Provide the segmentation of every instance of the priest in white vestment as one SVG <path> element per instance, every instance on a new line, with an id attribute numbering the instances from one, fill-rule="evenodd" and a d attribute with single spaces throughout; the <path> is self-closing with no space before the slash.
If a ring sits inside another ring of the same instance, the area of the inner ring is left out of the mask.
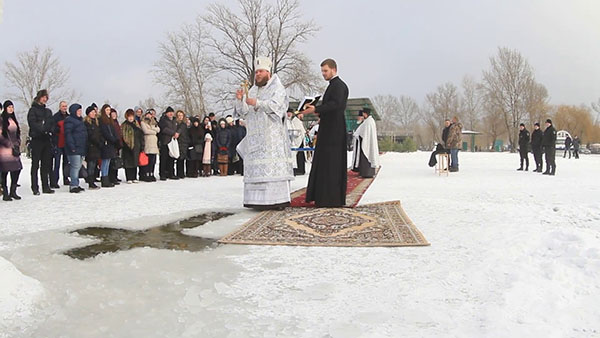
<path id="1" fill-rule="evenodd" d="M 277 74 L 271 74 L 271 60 L 262 56 L 256 59 L 255 70 L 255 84 L 248 92 L 246 100 L 242 89 L 236 92 L 235 112 L 246 121 L 247 134 L 237 147 L 238 154 L 243 158 L 244 168 L 244 206 L 263 210 L 265 209 L 282 208 L 290 204 L 290 182 L 293 178 L 291 146 L 286 126 L 283 121 L 288 107 L 288 99 L 286 91 Z"/>
<path id="2" fill-rule="evenodd" d="M 352 166 L 354 171 L 358 171 L 360 176 L 364 178 L 369 178 L 374 176 L 377 168 L 380 166 L 379 157 L 379 152 L 376 127 L 375 121 L 371 115 L 371 109 L 365 108 L 358 113 L 363 116 L 363 121 L 359 126 L 354 133 L 354 141 L 353 162 Z"/>

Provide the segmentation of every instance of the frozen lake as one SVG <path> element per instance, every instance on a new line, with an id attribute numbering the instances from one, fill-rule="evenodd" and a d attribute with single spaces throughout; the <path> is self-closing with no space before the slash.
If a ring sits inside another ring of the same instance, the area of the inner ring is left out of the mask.
<path id="1" fill-rule="evenodd" d="M 92 226 L 116 227 L 137 232 L 208 212 L 225 212 L 234 214 L 180 233 L 215 240 L 240 226 L 257 213 L 242 207 L 242 177 L 215 177 L 130 185 L 70 195 L 64 186 L 54 195 L 33 196 L 29 187 L 28 162 L 20 180 L 22 201 L 0 202 L 0 337 L 417 337 L 428 336 L 497 337 L 523 336 L 542 337 L 600 337 L 600 156 L 582 155 L 580 160 L 557 158 L 557 176 L 552 177 L 530 172 L 517 172 L 519 154 L 495 153 L 460 153 L 460 172 L 439 178 L 427 165 L 429 153 L 383 155 L 381 172 L 365 195 L 360 204 L 400 199 L 408 215 L 432 245 L 428 247 L 374 248 L 335 248 L 210 245 L 197 252 L 136 247 L 83 260 L 70 258 L 62 252 L 97 242 L 70 232 Z M 293 181 L 293 191 L 306 185 L 307 175 Z"/>

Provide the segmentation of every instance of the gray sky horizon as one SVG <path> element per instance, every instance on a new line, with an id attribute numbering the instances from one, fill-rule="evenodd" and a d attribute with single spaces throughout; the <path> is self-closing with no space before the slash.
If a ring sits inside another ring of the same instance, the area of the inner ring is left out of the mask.
<path id="1" fill-rule="evenodd" d="M 533 68 L 537 81 L 547 86 L 551 104 L 589 105 L 600 97 L 600 1 L 586 0 L 564 1 L 524 1 L 510 0 L 495 2 L 468 0 L 446 1 L 382 1 L 305 0 L 300 2 L 304 20 L 314 19 L 321 28 L 315 38 L 300 47 L 311 59 L 317 72 L 321 60 L 331 56 L 338 62 L 340 75 L 350 87 L 350 97 L 370 97 L 387 94 L 412 96 L 421 104 L 427 94 L 443 83 L 451 82 L 458 86 L 466 74 L 480 81 L 482 70 L 489 68 L 489 57 L 495 55 L 498 47 L 513 48 L 523 54 Z M 52 47 L 64 66 L 70 70 L 69 87 L 81 93 L 80 102 L 83 106 L 108 100 L 124 110 L 151 96 L 162 102 L 163 88 L 155 84 L 150 70 L 158 58 L 158 43 L 164 39 L 167 32 L 176 30 L 205 12 L 207 5 L 215 1 L 151 0 L 142 2 L 108 0 L 96 2 L 63 0 L 35 1 L 0 0 L 0 37 L 3 43 L 0 49 L 0 66 L 4 66 L 5 61 L 15 61 L 17 52 L 31 50 L 35 46 Z M 0 100 L 9 99 L 5 79 L 2 73 Z M 229 0 L 218 2 L 235 7 L 238 2 Z"/>

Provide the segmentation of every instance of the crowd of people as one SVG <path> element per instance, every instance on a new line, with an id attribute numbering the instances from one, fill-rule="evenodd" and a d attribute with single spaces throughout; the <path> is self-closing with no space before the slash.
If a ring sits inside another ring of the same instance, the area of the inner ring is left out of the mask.
<path id="1" fill-rule="evenodd" d="M 39 90 L 27 115 L 29 130 L 29 144 L 31 155 L 31 188 L 34 195 L 44 194 L 52 194 L 58 186 L 61 171 L 64 185 L 69 186 L 70 193 L 79 193 L 85 190 L 80 184 L 80 178 L 88 183 L 88 189 L 111 188 L 121 183 L 118 173 L 123 168 L 126 183 L 156 182 L 155 169 L 158 159 L 160 180 L 175 180 L 220 175 L 243 175 L 243 161 L 236 152 L 236 147 L 247 133 L 243 119 L 234 120 L 232 115 L 217 120 L 214 113 L 204 116 L 189 116 L 183 111 L 168 107 L 159 117 L 154 109 L 144 110 L 138 107 L 124 111 L 125 122 L 119 123 L 117 110 L 105 103 L 100 109 L 93 103 L 85 109 L 78 103 L 59 102 L 59 111 L 54 114 L 46 106 L 50 95 L 46 90 Z M 0 135 L 0 170 L 3 201 L 21 200 L 17 192 L 19 176 L 23 167 L 20 156 L 21 142 L 21 129 L 14 112 L 14 104 L 10 101 L 5 101 L 0 108 L 2 119 L 2 131 Z"/>

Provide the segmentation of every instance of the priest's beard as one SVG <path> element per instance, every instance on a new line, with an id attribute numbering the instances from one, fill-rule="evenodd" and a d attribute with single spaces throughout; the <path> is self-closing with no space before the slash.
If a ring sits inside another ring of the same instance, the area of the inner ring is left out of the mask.
<path id="1" fill-rule="evenodd" d="M 268 75 L 267 77 L 266 75 L 260 82 L 257 78 L 256 81 L 256 85 L 259 87 L 263 87 L 268 83 L 269 79 Z"/>

